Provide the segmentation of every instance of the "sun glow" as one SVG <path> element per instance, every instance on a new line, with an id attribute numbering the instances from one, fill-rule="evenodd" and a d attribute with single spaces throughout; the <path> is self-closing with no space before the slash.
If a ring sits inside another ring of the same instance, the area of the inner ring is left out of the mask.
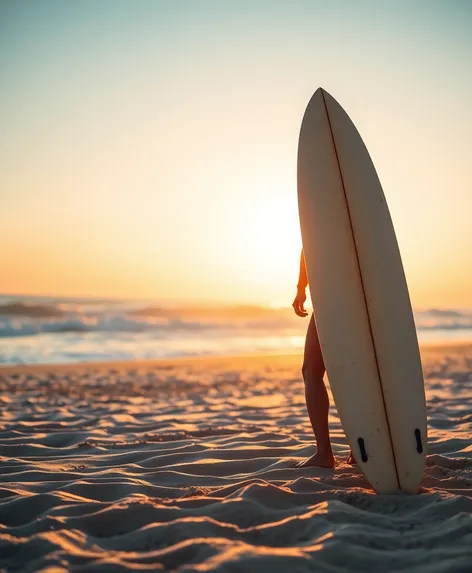
<path id="1" fill-rule="evenodd" d="M 248 299 L 263 301 L 267 303 L 283 300 L 288 304 L 297 281 L 301 241 L 298 216 L 296 192 L 290 193 L 291 189 L 280 189 L 279 194 L 273 188 L 270 192 L 254 193 L 248 200 L 243 202 L 233 211 L 227 232 L 227 257 L 233 271 L 232 275 L 238 277 L 238 289 L 246 294 Z"/>
<path id="2" fill-rule="evenodd" d="M 392 215 L 414 306 L 471 306 L 472 300 L 469 145 L 472 115 L 468 113 L 472 82 L 464 70 L 470 68 L 470 35 L 464 10 L 451 11 L 433 6 L 426 21 L 420 8 L 371 10 L 345 6 L 343 17 L 327 3 L 276 3 L 270 8 L 228 8 L 229 3 L 188 3 L 184 11 L 171 3 L 147 2 L 137 11 L 128 3 L 60 3 L 61 8 L 31 1 L 25 11 L 22 3 L 8 2 L 1 38 L 0 223 L 0 289 L 3 293 L 138 298 L 287 305 L 292 302 L 297 281 L 301 243 L 296 190 L 296 161 L 299 130 L 305 106 L 317 86 L 325 86 L 349 113 L 366 143 L 380 177 Z M 343 60 L 346 73 L 339 74 L 339 62 Z"/>

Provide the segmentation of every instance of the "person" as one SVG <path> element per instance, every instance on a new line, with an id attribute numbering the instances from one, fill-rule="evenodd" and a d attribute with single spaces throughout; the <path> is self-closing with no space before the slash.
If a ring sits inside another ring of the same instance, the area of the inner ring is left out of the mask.
<path id="1" fill-rule="evenodd" d="M 306 460 L 298 464 L 298 467 L 317 466 L 331 468 L 335 466 L 335 461 L 330 440 L 328 422 L 329 400 L 324 381 L 325 368 L 313 312 L 309 322 L 305 343 L 302 371 L 305 387 L 305 396 L 308 413 L 316 441 L 317 448 L 315 454 Z M 297 293 L 292 305 L 296 314 L 301 317 L 307 317 L 308 313 L 304 307 L 306 300 L 306 288 L 308 284 L 308 279 L 303 249 L 302 250 L 300 260 L 300 269 L 297 287 Z M 348 463 L 356 463 L 351 452 L 348 459 Z"/>

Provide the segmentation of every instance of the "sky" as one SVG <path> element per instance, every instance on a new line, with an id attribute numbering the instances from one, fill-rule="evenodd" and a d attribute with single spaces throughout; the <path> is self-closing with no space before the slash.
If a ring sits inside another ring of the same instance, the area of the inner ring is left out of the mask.
<path id="1" fill-rule="evenodd" d="M 341 103 L 362 135 L 379 174 L 394 223 L 414 307 L 472 307 L 472 163 L 470 137 L 472 130 L 472 4 L 466 0 L 369 1 L 187 0 L 80 0 L 0 0 L 0 292 L 18 294 L 124 297 L 179 301 L 231 302 L 290 305 L 295 294 L 301 245 L 296 188 L 296 161 L 299 130 L 305 107 L 313 92 L 321 85 Z"/>

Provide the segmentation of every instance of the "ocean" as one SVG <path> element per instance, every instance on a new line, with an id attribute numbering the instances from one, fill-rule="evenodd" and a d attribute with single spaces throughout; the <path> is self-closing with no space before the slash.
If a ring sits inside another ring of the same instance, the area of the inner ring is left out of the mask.
<path id="1" fill-rule="evenodd" d="M 81 363 L 99 361 L 146 359 L 206 355 L 228 355 L 258 353 L 298 353 L 303 349 L 308 320 L 297 317 L 291 308 L 274 308 L 247 305 L 221 306 L 159 303 L 154 301 L 48 297 L 1 295 L 0 300 L 0 365 Z M 433 343 L 472 341 L 472 309 L 431 309 L 415 310 L 415 320 L 420 344 Z"/>

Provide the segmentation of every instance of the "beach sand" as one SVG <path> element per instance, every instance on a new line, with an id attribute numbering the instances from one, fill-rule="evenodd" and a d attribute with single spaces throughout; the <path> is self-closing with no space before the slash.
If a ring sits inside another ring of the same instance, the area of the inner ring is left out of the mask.
<path id="1" fill-rule="evenodd" d="M 0 368 L 0 571 L 97 571 L 152 570 L 257 572 L 314 571 L 330 572 L 363 571 L 455 572 L 472 570 L 472 345 L 422 347 L 428 410 L 429 434 L 428 456 L 421 495 L 376 495 L 355 466 L 346 464 L 349 449 L 334 406 L 330 409 L 330 426 L 337 464 L 334 470 L 313 467 L 298 469 L 294 465 L 314 453 L 314 441 L 305 405 L 300 356 L 255 356 L 87 365 Z"/>

